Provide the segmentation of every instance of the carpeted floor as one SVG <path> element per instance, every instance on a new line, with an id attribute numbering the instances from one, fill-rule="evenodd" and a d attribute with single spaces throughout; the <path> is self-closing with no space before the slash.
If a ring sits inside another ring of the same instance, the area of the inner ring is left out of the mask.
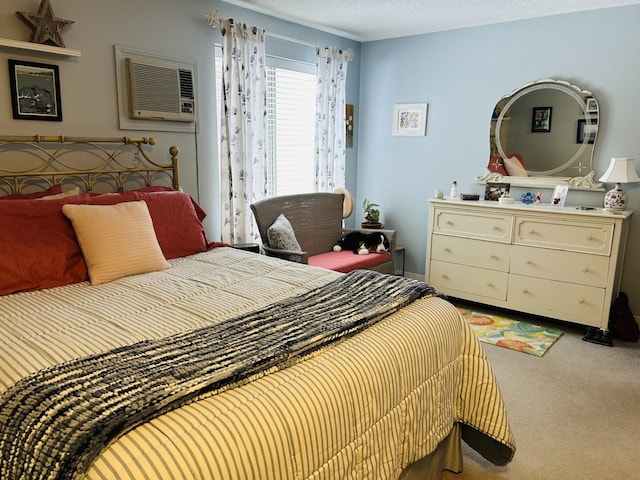
<path id="1" fill-rule="evenodd" d="M 511 313 L 515 319 L 563 330 L 563 335 L 543 357 L 522 354 L 492 345 L 482 344 L 496 375 L 508 409 L 509 419 L 516 442 L 517 451 L 512 462 L 504 467 L 495 467 L 463 443 L 464 469 L 461 474 L 443 473 L 443 480 L 573 480 L 638 479 L 638 468 L 640 420 L 640 344 L 614 340 L 613 348 L 582 341 L 584 327 Z M 456 306 L 477 310 L 477 305 L 453 301 Z M 505 311 L 492 311 L 496 315 L 505 316 Z"/>
<path id="2" fill-rule="evenodd" d="M 484 311 L 480 312 L 472 309 L 459 307 L 458 309 L 471 326 L 474 332 L 481 342 L 490 344 L 537 356 L 543 356 L 547 351 L 562 335 L 562 331 L 557 329 L 516 320 L 512 318 L 507 318 L 508 314 L 493 315 Z"/>

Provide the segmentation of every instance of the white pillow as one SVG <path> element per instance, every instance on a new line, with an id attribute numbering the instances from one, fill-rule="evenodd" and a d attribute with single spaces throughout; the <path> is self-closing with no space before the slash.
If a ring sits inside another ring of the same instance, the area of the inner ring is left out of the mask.
<path id="1" fill-rule="evenodd" d="M 71 221 L 86 262 L 91 284 L 97 285 L 126 276 L 167 269 L 171 267 L 164 257 L 157 240 L 147 205 L 143 200 L 109 205 L 99 205 L 67 204 L 62 207 L 62 211 Z"/>
<path id="2" fill-rule="evenodd" d="M 267 230 L 267 236 L 270 247 L 278 249 L 302 252 L 302 250 L 297 240 L 292 226 L 284 214 L 280 214 L 270 227 Z"/>
<path id="3" fill-rule="evenodd" d="M 519 176 L 524 177 L 528 176 L 527 172 L 523 165 L 517 157 L 509 157 L 504 159 L 504 163 L 506 171 L 509 176 Z"/>

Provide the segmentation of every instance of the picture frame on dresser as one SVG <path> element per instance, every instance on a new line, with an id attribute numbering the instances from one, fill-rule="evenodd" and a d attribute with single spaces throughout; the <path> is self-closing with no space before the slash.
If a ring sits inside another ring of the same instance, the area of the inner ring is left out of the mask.
<path id="1" fill-rule="evenodd" d="M 487 182 L 485 188 L 485 194 L 484 199 L 488 201 L 498 201 L 500 197 L 510 192 L 510 183 L 505 183 Z"/>
<path id="2" fill-rule="evenodd" d="M 565 203 L 569 188 L 568 185 L 558 185 L 554 188 L 554 192 L 551 199 L 551 204 L 557 206 L 561 207 L 565 205 Z"/>
<path id="3" fill-rule="evenodd" d="M 57 65 L 18 60 L 8 59 L 9 69 L 11 100 L 14 120 L 35 120 L 62 121 L 62 115 L 59 70 Z"/>

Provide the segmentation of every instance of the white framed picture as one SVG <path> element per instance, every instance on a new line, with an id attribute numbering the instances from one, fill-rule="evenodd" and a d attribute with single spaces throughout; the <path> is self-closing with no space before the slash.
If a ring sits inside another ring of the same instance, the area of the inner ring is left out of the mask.
<path id="1" fill-rule="evenodd" d="M 551 204 L 558 206 L 564 206 L 569 187 L 568 185 L 557 185 L 554 190 L 553 195 L 551 199 Z"/>
<path id="2" fill-rule="evenodd" d="M 394 109 L 392 135 L 397 136 L 426 136 L 427 103 L 412 103 L 410 104 L 395 104 Z"/>

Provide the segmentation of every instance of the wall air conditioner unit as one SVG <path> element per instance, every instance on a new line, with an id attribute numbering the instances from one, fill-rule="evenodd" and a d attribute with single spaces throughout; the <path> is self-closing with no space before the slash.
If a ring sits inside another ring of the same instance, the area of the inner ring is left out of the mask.
<path id="1" fill-rule="evenodd" d="M 184 67 L 175 65 L 154 63 L 126 57 L 129 83 L 129 109 L 130 117 L 134 119 L 143 119 L 188 122 L 195 122 L 194 73 L 191 67 Z"/>

